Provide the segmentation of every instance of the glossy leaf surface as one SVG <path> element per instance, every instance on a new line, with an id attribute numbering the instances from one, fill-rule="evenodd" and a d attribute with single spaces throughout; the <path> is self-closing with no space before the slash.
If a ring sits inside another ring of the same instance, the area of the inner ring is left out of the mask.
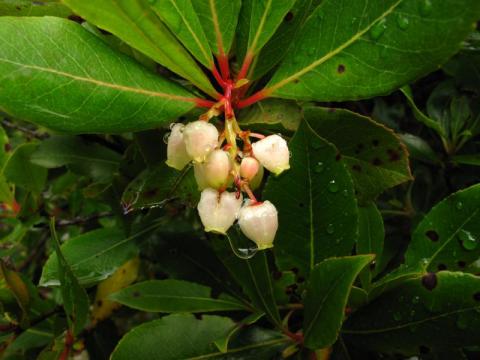
<path id="1" fill-rule="evenodd" d="M 315 132 L 305 120 L 289 143 L 291 153 L 290 170 L 277 177 L 270 177 L 263 193 L 263 199 L 271 201 L 277 208 L 279 215 L 279 229 L 276 236 L 274 249 L 277 264 L 281 270 L 299 269 L 304 276 L 319 262 L 329 257 L 346 255 L 350 254 L 357 235 L 358 212 L 351 178 L 344 164 L 338 156 L 338 150 Z"/>
<path id="2" fill-rule="evenodd" d="M 179 86 L 149 72 L 128 57 L 115 52 L 102 41 L 79 25 L 67 20 L 52 17 L 36 18 L 20 18 L 2 17 L 0 21 L 0 75 L 2 79 L 0 87 L 0 109 L 15 116 L 55 130 L 73 133 L 86 133 L 105 132 L 114 133 L 151 128 L 167 122 L 192 109 L 195 105 L 190 94 Z"/>

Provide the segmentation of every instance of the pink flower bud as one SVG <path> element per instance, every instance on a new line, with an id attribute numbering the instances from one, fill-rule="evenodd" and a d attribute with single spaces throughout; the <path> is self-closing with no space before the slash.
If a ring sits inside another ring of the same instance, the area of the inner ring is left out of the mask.
<path id="1" fill-rule="evenodd" d="M 230 157 L 228 153 L 222 150 L 213 150 L 208 156 L 204 165 L 204 173 L 205 179 L 209 187 L 216 189 L 219 189 L 227 184 L 231 169 L 231 162 Z"/>
<path id="2" fill-rule="evenodd" d="M 202 191 L 200 200 L 197 207 L 201 220 L 206 232 L 213 232 L 222 234 L 226 234 L 227 230 L 231 227 L 237 218 L 242 203 L 242 199 L 241 195 L 237 200 L 235 193 L 225 192 L 220 193 L 214 189 L 208 188 Z"/>
<path id="3" fill-rule="evenodd" d="M 255 242 L 260 250 L 272 247 L 276 232 L 278 228 L 278 214 L 274 205 L 268 201 L 264 201 L 263 203 L 251 204 L 249 200 L 240 210 L 238 223 L 244 235 L 248 238 Z"/>
<path id="4" fill-rule="evenodd" d="M 218 131 L 215 126 L 204 121 L 194 121 L 186 125 L 183 133 L 184 135 L 186 150 L 190 157 L 197 162 L 203 162 L 209 153 L 217 147 L 218 143 Z"/>
<path id="5" fill-rule="evenodd" d="M 251 181 L 255 176 L 258 173 L 260 166 L 259 162 L 254 158 L 252 157 L 246 157 L 242 159 L 242 160 L 240 168 L 240 173 L 241 177 L 249 181 Z"/>
<path id="6" fill-rule="evenodd" d="M 289 161 L 290 155 L 286 141 L 278 135 L 270 135 L 263 139 L 252 144 L 253 153 L 257 160 L 269 171 L 277 175 L 290 168 Z"/>
<path id="7" fill-rule="evenodd" d="M 171 132 L 168 138 L 167 151 L 167 159 L 166 164 L 169 166 L 178 170 L 182 170 L 192 159 L 187 153 L 184 139 L 183 131 L 185 126 L 179 123 L 172 126 Z"/>

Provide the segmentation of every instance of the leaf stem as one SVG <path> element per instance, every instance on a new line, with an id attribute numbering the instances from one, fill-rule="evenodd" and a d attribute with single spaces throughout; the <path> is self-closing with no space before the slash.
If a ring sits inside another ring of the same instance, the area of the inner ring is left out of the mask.
<path id="1" fill-rule="evenodd" d="M 199 107 L 209 108 L 213 107 L 216 103 L 213 101 L 208 100 L 199 98 L 194 98 L 193 100 L 198 108 Z"/>
<path id="2" fill-rule="evenodd" d="M 249 70 L 251 64 L 253 60 L 253 53 L 249 52 L 248 52 L 245 57 L 240 71 L 237 77 L 238 80 L 242 79 L 246 77 Z"/>
<path id="3" fill-rule="evenodd" d="M 236 107 L 240 109 L 251 105 L 268 97 L 270 92 L 266 89 L 263 89 L 245 99 L 238 102 Z"/>
<path id="4" fill-rule="evenodd" d="M 228 56 L 223 52 L 223 49 L 219 49 L 221 54 L 217 55 L 217 59 L 223 79 L 226 80 L 230 78 L 230 72 Z"/>

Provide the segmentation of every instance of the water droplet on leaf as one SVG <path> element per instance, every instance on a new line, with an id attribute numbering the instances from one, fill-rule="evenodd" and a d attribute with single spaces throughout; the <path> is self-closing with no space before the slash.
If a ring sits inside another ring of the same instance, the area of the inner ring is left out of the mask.
<path id="1" fill-rule="evenodd" d="M 394 320 L 396 321 L 400 321 L 402 318 L 401 314 L 399 312 L 395 312 L 393 315 Z"/>
<path id="2" fill-rule="evenodd" d="M 460 201 L 456 203 L 456 209 L 458 210 L 462 210 L 463 208 L 463 203 Z"/>
<path id="3" fill-rule="evenodd" d="M 334 232 L 334 225 L 332 224 L 328 224 L 327 228 L 326 229 L 327 233 L 329 234 L 333 234 Z"/>
<path id="4" fill-rule="evenodd" d="M 409 27 L 409 19 L 405 16 L 401 14 L 400 13 L 397 17 L 397 23 L 400 29 L 405 30 Z"/>
<path id="5" fill-rule="evenodd" d="M 314 170 L 316 173 L 320 173 L 323 172 L 324 168 L 324 166 L 323 162 L 318 162 L 315 166 Z"/>
<path id="6" fill-rule="evenodd" d="M 386 19 L 384 18 L 380 20 L 374 25 L 372 27 L 370 30 L 370 36 L 372 39 L 373 40 L 378 40 L 384 33 L 387 27 L 386 24 Z"/>
<path id="7" fill-rule="evenodd" d="M 247 238 L 242 233 L 238 224 L 234 225 L 228 232 L 226 236 L 230 244 L 231 248 L 233 252 L 237 257 L 245 260 L 247 259 L 251 259 L 259 250 L 256 244 Z"/>
<path id="8" fill-rule="evenodd" d="M 328 185 L 327 187 L 328 189 L 331 193 L 335 193 L 338 192 L 339 188 L 339 187 L 335 180 L 331 180 Z"/>
<path id="9" fill-rule="evenodd" d="M 464 248 L 469 251 L 476 249 L 478 245 L 478 242 L 476 238 L 469 232 L 462 229 L 462 230 L 459 231 L 458 236 Z"/>
<path id="10" fill-rule="evenodd" d="M 420 1 L 420 13 L 422 16 L 426 16 L 430 14 L 432 12 L 433 8 L 432 1 L 430 0 L 424 0 Z"/>

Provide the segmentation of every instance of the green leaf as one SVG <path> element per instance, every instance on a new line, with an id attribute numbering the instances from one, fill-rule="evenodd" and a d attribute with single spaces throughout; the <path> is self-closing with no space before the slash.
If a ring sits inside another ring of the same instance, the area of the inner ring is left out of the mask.
<path id="1" fill-rule="evenodd" d="M 401 86 L 436 69 L 459 49 L 461 42 L 472 29 L 472 25 L 480 15 L 480 3 L 473 4 L 470 0 L 328 0 L 324 0 L 310 16 L 301 30 L 301 34 L 289 50 L 284 61 L 268 85 L 263 94 L 285 98 L 324 101 L 339 101 L 366 98 L 388 93 Z"/>
<path id="2" fill-rule="evenodd" d="M 273 35 L 284 19 L 285 16 L 292 7 L 296 0 L 243 0 L 241 12 L 239 19 L 237 34 L 237 57 L 243 60 L 243 66 L 249 66 L 254 58 Z"/>
<path id="3" fill-rule="evenodd" d="M 211 242 L 217 256 L 222 262 L 235 280 L 242 288 L 252 302 L 256 310 L 260 312 L 264 312 L 270 321 L 275 325 L 280 326 L 280 319 L 275 298 L 275 294 L 271 276 L 271 272 L 268 263 L 267 255 L 266 251 L 260 251 L 249 259 L 241 259 L 234 254 L 228 242 L 227 238 L 220 236 L 212 237 Z M 230 232 L 229 236 L 234 236 L 235 234 Z"/>
<path id="4" fill-rule="evenodd" d="M 0 128 L 0 173 L 1 173 L 5 164 L 6 163 L 9 156 L 10 148 L 9 140 L 7 135 L 5 131 L 1 125 Z"/>
<path id="5" fill-rule="evenodd" d="M 58 260 L 56 266 L 59 276 L 61 295 L 62 293 L 63 305 L 69 326 L 75 337 L 83 328 L 87 320 L 89 309 L 89 300 L 86 292 L 80 285 L 69 264 L 63 255 L 55 229 L 55 219 L 52 217 L 50 225 L 53 243 Z"/>
<path id="6" fill-rule="evenodd" d="M 277 99 L 266 99 L 266 100 L 256 103 L 242 111 L 239 116 L 239 125 L 254 129 L 258 128 L 262 132 L 269 130 L 275 133 L 286 130 L 291 131 L 296 131 L 303 117 L 302 109 L 296 102 Z"/>
<path id="7" fill-rule="evenodd" d="M 211 288 L 198 284 L 180 280 L 168 279 L 166 280 L 155 280 L 147 281 L 135 284 L 119 291 L 110 296 L 112 300 L 135 309 L 151 312 L 164 312 L 168 313 L 187 312 L 203 312 L 222 311 L 245 310 L 245 306 L 234 298 L 226 294 L 222 294 L 217 298 L 213 298 L 211 294 Z"/>
<path id="8" fill-rule="evenodd" d="M 0 175 L 0 203 L 6 203 L 11 205 L 12 204 L 14 199 L 14 195 L 12 189 L 8 183 L 5 177 L 1 172 Z"/>
<path id="9" fill-rule="evenodd" d="M 278 177 L 269 176 L 262 198 L 275 204 L 279 214 L 279 226 L 274 245 L 277 264 L 280 270 L 298 269 L 303 276 L 307 275 L 316 264 L 329 257 L 346 255 L 350 254 L 357 235 L 358 212 L 351 178 L 344 164 L 339 158 L 337 149 L 314 132 L 307 121 L 303 121 L 289 144 L 291 155 L 291 169 Z"/>
<path id="10" fill-rule="evenodd" d="M 304 345 L 312 349 L 318 349 L 325 348 L 335 343 L 343 321 L 345 308 L 353 282 L 363 268 L 374 259 L 375 255 L 361 255 L 339 258 L 334 258 L 325 260 L 313 268 L 307 285 L 306 296 L 304 303 L 305 308 L 304 321 Z"/>
<path id="11" fill-rule="evenodd" d="M 411 158 L 423 161 L 429 163 L 438 165 L 441 162 L 438 156 L 430 146 L 428 142 L 421 138 L 417 136 L 407 133 L 403 134 L 398 135 L 402 141 L 407 147 L 409 154 Z"/>
<path id="12" fill-rule="evenodd" d="M 192 314 L 174 314 L 141 325 L 133 329 L 125 335 L 119 343 L 111 356 L 111 360 L 123 360 L 140 359 L 163 360 L 192 359 L 202 355 L 207 356 L 217 352 L 216 348 L 213 342 L 222 336 L 231 328 L 234 323 L 231 319 L 224 317 L 204 315 L 201 320 L 197 320 Z"/>
<path id="13" fill-rule="evenodd" d="M 30 160 L 36 149 L 37 145 L 33 143 L 27 143 L 16 148 L 14 152 L 5 165 L 4 172 L 5 178 L 9 181 L 28 190 L 39 194 L 44 188 L 47 177 L 47 170 L 37 165 L 33 164 Z"/>
<path id="14" fill-rule="evenodd" d="M 437 269 L 462 270 L 468 265 L 477 260 L 480 255 L 480 183 L 465 189 L 454 193 L 433 207 L 417 227 L 413 233 L 411 241 L 405 255 L 405 264 L 412 266 L 420 264 L 428 271 L 436 271 Z"/>
<path id="15" fill-rule="evenodd" d="M 153 207 L 159 207 L 171 200 L 177 198 L 187 201 L 191 203 L 195 203 L 199 196 L 199 194 L 193 172 L 193 167 L 188 166 L 181 171 L 176 170 L 162 163 L 143 171 L 127 186 L 122 196 L 122 205 L 127 212 L 132 210 Z"/>
<path id="16" fill-rule="evenodd" d="M 96 143 L 89 143 L 78 137 L 68 136 L 56 136 L 41 142 L 37 150 L 31 155 L 31 162 L 37 165 L 47 168 L 57 168 L 68 164 L 71 170 L 80 174 L 88 174 L 97 181 L 102 182 L 109 182 L 118 168 L 121 158 L 119 154 L 107 148 Z"/>
<path id="17" fill-rule="evenodd" d="M 65 6 L 57 1 L 44 1 L 18 0 L 4 0 L 0 2 L 0 16 L 47 16 L 68 17 L 74 14 Z"/>
<path id="18" fill-rule="evenodd" d="M 436 131 L 439 136 L 446 136 L 445 132 L 440 123 L 424 114 L 417 106 L 414 100 L 412 91 L 409 85 L 404 85 L 400 90 L 406 98 L 408 103 L 411 108 L 414 115 L 417 120 L 422 123 L 426 126 Z"/>
<path id="19" fill-rule="evenodd" d="M 227 1 L 221 0 L 193 0 L 192 3 L 204 30 L 211 48 L 214 54 L 221 57 L 228 54 L 232 45 L 236 29 L 241 6 L 241 0 L 231 0 Z"/>
<path id="20" fill-rule="evenodd" d="M 160 19 L 167 25 L 170 30 L 182 43 L 199 62 L 209 69 L 213 69 L 213 59 L 211 50 L 206 36 L 201 23 L 192 4 L 192 0 L 159 0 L 152 3 L 152 8 Z"/>
<path id="21" fill-rule="evenodd" d="M 80 0 L 64 0 L 65 4 L 71 8 L 74 12 L 99 27 L 112 33 L 133 47 L 167 68 L 183 77 L 210 95 L 215 96 L 216 92 L 204 73 L 174 36 L 162 22 L 151 7 L 151 2 L 146 0 L 105 0 L 100 3 Z"/>
<path id="22" fill-rule="evenodd" d="M 338 148 L 353 178 L 358 197 L 361 203 L 374 199 L 380 194 L 387 189 L 412 179 L 409 166 L 408 155 L 405 147 L 393 131 L 380 124 L 368 118 L 346 110 L 321 108 L 305 108 L 305 117 L 316 132 Z"/>
<path id="23" fill-rule="evenodd" d="M 282 22 L 275 33 L 262 49 L 252 65 L 252 69 L 250 72 L 250 78 L 258 79 L 269 71 L 277 64 L 281 62 L 285 56 L 289 47 L 293 45 L 300 31 L 301 27 L 311 10 L 311 0 L 297 0 L 292 8 L 285 16 Z"/>
<path id="24" fill-rule="evenodd" d="M 359 207 L 359 234 L 356 247 L 356 252 L 358 255 L 363 254 L 375 254 L 378 263 L 383 251 L 383 246 L 385 234 L 384 226 L 382 217 L 375 204 L 376 203 L 371 203 L 364 207 Z M 373 276 L 378 272 L 373 269 L 366 268 L 360 275 L 361 282 L 364 289 L 368 289 L 370 285 Z"/>
<path id="25" fill-rule="evenodd" d="M 454 163 L 459 164 L 475 166 L 480 166 L 480 155 L 476 154 L 471 154 L 473 155 L 453 155 L 451 159 Z"/>
<path id="26" fill-rule="evenodd" d="M 83 286 L 91 286 L 105 279 L 113 273 L 119 267 L 128 260 L 135 256 L 138 250 L 133 241 L 135 237 L 141 235 L 141 232 L 129 237 L 125 237 L 122 231 L 117 228 L 107 228 L 94 230 L 68 240 L 61 248 L 63 254 L 70 265 L 70 268 Z M 59 286 L 61 275 L 58 271 L 58 257 L 52 254 L 49 258 L 44 266 L 40 282 L 40 286 Z"/>
<path id="27" fill-rule="evenodd" d="M 343 332 L 347 340 L 363 348 L 386 353 L 399 353 L 407 355 L 446 348 L 452 349 L 467 346 L 476 346 L 480 340 L 480 336 L 477 330 L 480 325 L 480 279 L 470 274 L 443 271 L 439 273 L 429 273 L 406 281 L 396 288 L 384 294 L 368 305 L 354 313 L 347 321 L 344 327 Z"/>
<path id="28" fill-rule="evenodd" d="M 0 22 L 0 75 L 2 79 L 0 87 L 0 109 L 15 116 L 55 130 L 73 133 L 91 133 L 100 132 L 117 133 L 151 128 L 165 123 L 192 109 L 195 99 L 178 85 L 169 82 L 149 72 L 128 57 L 114 51 L 101 40 L 77 24 L 67 20 L 52 17 L 36 18 L 21 18 L 1 17 Z"/>

